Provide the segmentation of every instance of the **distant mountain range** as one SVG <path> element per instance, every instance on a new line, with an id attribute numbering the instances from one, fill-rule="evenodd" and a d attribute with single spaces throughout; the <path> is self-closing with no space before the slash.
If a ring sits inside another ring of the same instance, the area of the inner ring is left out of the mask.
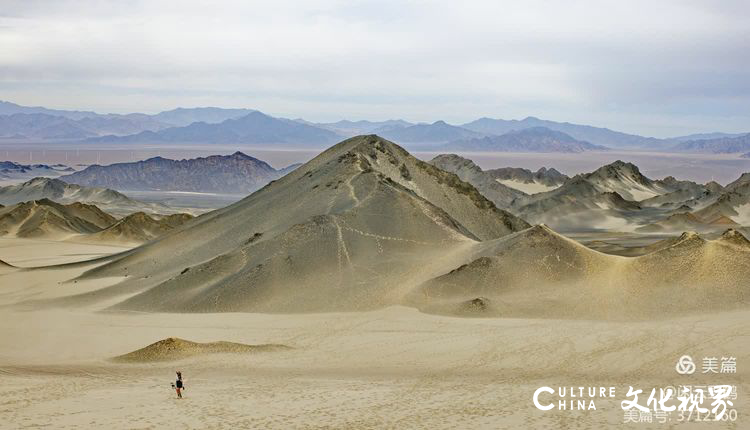
<path id="1" fill-rule="evenodd" d="M 442 143 L 459 140 L 481 137 L 482 133 L 477 133 L 467 129 L 449 124 L 443 121 L 437 121 L 431 124 L 418 124 L 397 128 L 393 128 L 386 130 L 381 129 L 377 134 L 388 139 L 396 142 L 409 143 Z"/>
<path id="2" fill-rule="evenodd" d="M 80 141 L 84 143 L 124 143 L 279 144 L 313 147 L 326 146 L 355 135 L 376 134 L 396 142 L 409 145 L 445 144 L 451 142 L 465 142 L 486 138 L 484 142 L 465 143 L 471 146 L 506 148 L 522 146 L 524 151 L 531 152 L 543 147 L 543 151 L 558 151 L 549 141 L 549 137 L 527 132 L 523 141 L 508 142 L 508 138 L 492 143 L 493 137 L 542 129 L 563 134 L 569 138 L 581 143 L 574 152 L 589 150 L 585 144 L 618 149 L 639 149 L 714 152 L 749 152 L 750 146 L 744 140 L 746 135 L 722 133 L 704 133 L 665 139 L 640 136 L 587 125 L 551 121 L 532 117 L 519 120 L 484 118 L 460 125 L 454 125 L 441 121 L 415 124 L 399 119 L 383 121 L 342 121 L 326 123 L 315 123 L 299 119 L 293 120 L 274 117 L 252 109 L 226 109 L 213 107 L 179 108 L 151 115 L 139 113 L 125 114 L 99 114 L 88 111 L 71 111 L 22 106 L 8 102 L 0 102 L 0 138 L 22 140 L 36 139 Z M 563 152 L 570 152 L 573 143 L 561 146 Z"/>
<path id="3" fill-rule="evenodd" d="M 677 144 L 669 149 L 676 151 L 706 152 L 711 153 L 738 153 L 750 151 L 750 133 L 746 134 L 734 135 L 695 140 L 687 140 Z"/>
<path id="4" fill-rule="evenodd" d="M 550 121 L 532 117 L 528 117 L 522 120 L 510 120 L 483 118 L 461 125 L 465 128 L 479 133 L 501 135 L 516 130 L 520 130 L 537 127 L 542 127 L 552 130 L 562 132 L 579 140 L 613 148 L 661 147 L 666 144 L 664 140 L 660 139 L 635 135 L 619 132 L 604 128 L 561 122 Z"/>
<path id="5" fill-rule="evenodd" d="M 470 150 L 500 152 L 551 152 L 576 153 L 594 150 L 608 150 L 609 148 L 576 139 L 565 133 L 549 129 L 545 127 L 533 127 L 516 131 L 511 131 L 502 135 L 487 136 L 453 141 L 445 145 L 445 149 L 458 150 Z"/>
<path id="6" fill-rule="evenodd" d="M 61 177 L 64 181 L 90 187 L 102 187 L 123 190 L 147 190 L 208 192 L 230 194 L 248 194 L 293 170 L 297 165 L 277 170 L 264 162 L 240 152 L 225 156 L 217 155 L 202 158 L 175 160 L 158 157 L 136 162 L 120 163 L 105 166 L 93 165 L 72 174 Z"/>
<path id="7" fill-rule="evenodd" d="M 700 133 L 683 136 L 676 137 L 668 139 L 677 142 L 681 142 L 690 141 L 711 139 L 730 138 L 742 136 L 747 133 L 730 133 L 712 132 L 710 133 Z"/>
<path id="8" fill-rule="evenodd" d="M 70 119 L 65 117 L 39 113 L 17 113 L 12 115 L 0 116 L 0 138 L 22 139 L 26 138 L 45 139 L 81 139 L 104 134 L 114 134 L 123 135 L 140 132 L 145 129 L 159 130 L 169 126 L 159 123 L 146 116 L 133 117 L 117 116 L 108 116 L 88 117 L 77 120 Z"/>
<path id="9" fill-rule="evenodd" d="M 197 108 L 177 108 L 172 110 L 161 112 L 152 116 L 155 120 L 168 125 L 180 127 L 189 125 L 193 123 L 200 122 L 211 124 L 217 124 L 230 119 L 236 119 L 259 111 L 248 109 L 230 109 L 211 107 L 199 107 Z"/>
<path id="10" fill-rule="evenodd" d="M 415 124 L 402 120 L 389 120 L 376 122 L 364 120 L 356 121 L 352 121 L 344 120 L 332 123 L 313 123 L 298 119 L 298 121 L 317 126 L 333 131 L 343 136 L 350 137 L 365 134 L 381 134 L 386 132 L 392 130 L 413 126 Z"/>
<path id="11" fill-rule="evenodd" d="M 172 127 L 158 131 L 145 131 L 134 135 L 124 136 L 106 136 L 88 139 L 87 143 L 141 143 L 145 142 L 184 143 L 231 144 L 259 144 L 276 143 L 293 144 L 309 146 L 326 145 L 341 140 L 341 136 L 331 131 L 290 120 L 271 117 L 260 112 L 255 111 L 236 119 L 229 119 L 217 124 L 213 124 L 202 122 L 195 122 L 185 127 Z"/>

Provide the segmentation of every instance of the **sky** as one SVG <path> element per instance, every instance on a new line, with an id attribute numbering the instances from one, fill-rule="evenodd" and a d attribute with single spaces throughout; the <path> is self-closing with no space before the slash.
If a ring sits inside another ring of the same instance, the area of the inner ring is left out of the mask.
<path id="1" fill-rule="evenodd" d="M 68 1 L 2 0 L 0 7 L 0 99 L 26 105 L 120 113 L 137 112 L 153 113 L 178 107 L 210 106 L 255 108 L 272 115 L 323 122 L 350 119 L 466 122 L 482 117 L 521 119 L 527 116 L 601 126 L 636 134 L 663 137 L 715 131 L 750 132 L 750 2 L 742 0 L 710 1 L 687 0 L 431 1 L 312 1 Z"/>

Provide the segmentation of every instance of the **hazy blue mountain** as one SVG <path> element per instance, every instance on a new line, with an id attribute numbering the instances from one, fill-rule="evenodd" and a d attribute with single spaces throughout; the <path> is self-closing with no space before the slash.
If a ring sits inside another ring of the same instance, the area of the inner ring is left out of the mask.
<path id="1" fill-rule="evenodd" d="M 734 137 L 723 137 L 712 139 L 693 140 L 682 142 L 672 147 L 671 149 L 677 151 L 705 152 L 710 153 L 740 153 L 750 151 L 750 133 Z"/>
<path id="2" fill-rule="evenodd" d="M 57 139 L 79 139 L 97 135 L 90 131 L 75 121 L 64 117 L 40 113 L 17 113 L 15 114 L 0 116 L 0 136 L 17 138 L 21 137 L 30 138 Z"/>
<path id="3" fill-rule="evenodd" d="M 50 109 L 42 107 L 35 107 L 23 106 L 13 103 L 5 101 L 0 101 L 0 115 L 9 115 L 21 113 L 24 114 L 35 114 L 37 113 L 63 117 L 75 120 L 100 115 L 96 113 L 88 111 L 74 111 Z"/>
<path id="4" fill-rule="evenodd" d="M 675 137 L 668 139 L 672 141 L 679 142 L 696 140 L 728 138 L 738 137 L 748 133 L 733 133 L 713 132 L 708 133 L 699 133 L 682 136 Z"/>
<path id="5" fill-rule="evenodd" d="M 122 115 L 111 114 L 86 117 L 76 121 L 76 123 L 87 130 L 100 135 L 125 135 L 138 133 L 144 131 L 156 131 L 168 128 L 170 124 L 162 122 L 149 115 L 137 113 Z"/>
<path id="6" fill-rule="evenodd" d="M 277 170 L 263 161 L 239 152 L 225 156 L 217 155 L 192 159 L 174 160 L 158 157 L 151 158 L 144 161 L 125 163 L 118 163 L 106 166 L 94 165 L 61 178 L 67 182 L 85 186 L 110 188 L 124 190 L 151 190 L 205 192 L 214 192 L 230 194 L 246 194 L 254 191 L 287 173 L 295 167 Z"/>
<path id="7" fill-rule="evenodd" d="M 228 109 L 213 107 L 198 107 L 196 108 L 177 108 L 172 110 L 160 112 L 152 117 L 156 120 L 174 126 L 186 126 L 196 122 L 202 122 L 210 124 L 214 124 L 223 122 L 229 119 L 236 119 L 258 111 L 250 109 Z"/>
<path id="8" fill-rule="evenodd" d="M 210 124 L 203 122 L 193 123 L 184 127 L 172 127 L 156 132 L 148 131 L 133 135 L 120 137 L 114 136 L 107 136 L 87 140 L 92 143 L 103 142 L 109 143 L 154 142 L 187 143 L 247 144 L 283 143 L 311 146 L 327 145 L 341 140 L 341 136 L 331 131 L 290 120 L 275 118 L 254 110 L 249 114 L 237 119 L 229 119 L 217 124 Z"/>
<path id="9" fill-rule="evenodd" d="M 486 136 L 477 138 L 458 140 L 448 143 L 445 147 L 449 149 L 487 151 L 512 152 L 559 152 L 574 153 L 592 150 L 605 150 L 609 148 L 578 140 L 562 132 L 556 131 L 543 127 L 535 127 L 512 132 L 497 136 Z"/>
<path id="10" fill-rule="evenodd" d="M 400 119 L 398 120 L 374 121 L 361 120 L 355 121 L 344 120 L 332 123 L 320 123 L 316 124 L 310 123 L 335 132 L 347 137 L 364 134 L 381 134 L 385 132 L 415 125 Z"/>
<path id="11" fill-rule="evenodd" d="M 52 115 L 44 113 L 17 113 L 13 114 L 0 116 L 0 137 L 50 139 L 79 139 L 110 134 L 115 135 L 124 135 L 136 133 L 146 130 L 155 130 L 164 129 L 166 125 L 159 123 L 148 116 L 134 114 L 126 116 L 114 115 L 106 115 L 87 117 L 76 120 L 61 116 Z"/>
<path id="12" fill-rule="evenodd" d="M 37 114 L 45 115 L 57 118 L 56 122 L 63 122 L 62 119 L 72 120 L 77 124 L 67 123 L 70 130 L 67 134 L 74 135 L 73 128 L 79 128 L 90 135 L 120 135 L 135 134 L 147 130 L 156 131 L 173 126 L 185 126 L 196 122 L 219 123 L 229 119 L 235 119 L 257 111 L 249 109 L 227 109 L 212 107 L 186 108 L 179 108 L 150 115 L 140 113 L 122 114 L 100 114 L 89 111 L 72 111 L 23 106 L 8 102 L 0 101 L 0 115 L 6 115 L 22 114 L 26 115 Z M 7 129 L 0 125 L 0 136 L 9 136 Z M 20 136 L 39 137 L 28 133 L 20 133 Z M 77 133 L 81 138 L 86 133 Z"/>
<path id="13" fill-rule="evenodd" d="M 448 124 L 443 121 L 437 121 L 431 124 L 418 124 L 401 128 L 389 129 L 384 130 L 381 126 L 375 133 L 395 142 L 416 143 L 442 143 L 462 139 L 466 139 L 483 136 L 482 134 L 460 127 Z"/>
<path id="14" fill-rule="evenodd" d="M 501 135 L 514 130 L 519 130 L 536 127 L 543 127 L 568 134 L 576 139 L 599 145 L 615 148 L 654 147 L 662 147 L 666 145 L 665 140 L 623 133 L 604 128 L 561 122 L 548 121 L 533 117 L 528 117 L 522 120 L 509 120 L 486 118 L 482 118 L 462 125 L 462 127 L 479 133 Z"/>

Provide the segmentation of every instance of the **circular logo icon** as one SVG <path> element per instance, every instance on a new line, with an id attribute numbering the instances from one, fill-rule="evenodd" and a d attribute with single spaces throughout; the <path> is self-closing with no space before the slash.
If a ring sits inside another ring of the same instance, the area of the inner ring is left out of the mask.
<path id="1" fill-rule="evenodd" d="M 692 359 L 689 355 L 684 355 L 679 358 L 675 367 L 677 373 L 682 375 L 687 374 L 692 374 L 696 371 L 696 367 Z"/>

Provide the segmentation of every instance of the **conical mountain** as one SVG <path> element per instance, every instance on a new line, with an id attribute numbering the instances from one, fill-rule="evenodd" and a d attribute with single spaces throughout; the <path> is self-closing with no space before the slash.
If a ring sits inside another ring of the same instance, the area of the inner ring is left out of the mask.
<path id="1" fill-rule="evenodd" d="M 88 277 L 130 274 L 132 280 L 112 288 L 109 293 L 144 291 L 117 307 L 124 309 L 142 309 L 173 311 L 225 311 L 229 310 L 304 311 L 367 309 L 398 302 L 400 292 L 440 272 L 446 258 L 481 241 L 494 239 L 529 227 L 526 222 L 496 207 L 473 187 L 452 174 L 416 159 L 398 146 L 377 136 L 370 135 L 352 138 L 335 145 L 298 169 L 229 207 L 198 217 L 187 227 L 168 234 L 88 273 Z"/>
<path id="2" fill-rule="evenodd" d="M 730 228 L 725 231 L 719 239 L 722 242 L 740 247 L 744 249 L 750 249 L 750 241 L 743 234 L 738 231 L 734 229 Z"/>

